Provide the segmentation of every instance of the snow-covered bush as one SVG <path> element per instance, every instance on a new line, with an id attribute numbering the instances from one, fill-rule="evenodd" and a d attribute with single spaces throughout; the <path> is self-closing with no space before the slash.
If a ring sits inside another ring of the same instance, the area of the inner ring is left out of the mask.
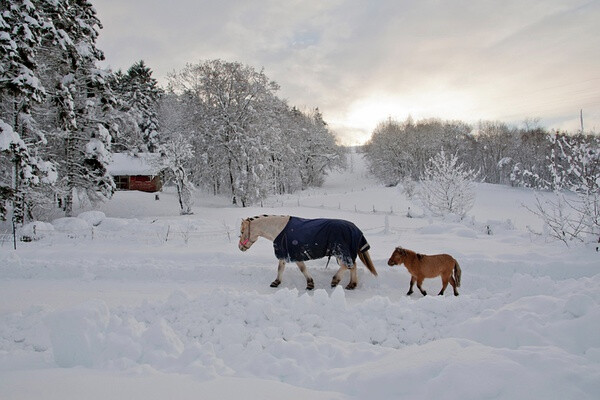
<path id="1" fill-rule="evenodd" d="M 401 183 L 402 187 L 401 189 L 403 194 L 409 199 L 413 199 L 414 196 L 416 192 L 417 187 L 416 182 L 409 177 L 404 177 L 406 178 L 403 178 Z"/>
<path id="2" fill-rule="evenodd" d="M 575 241 L 584 242 L 600 242 L 600 139 L 592 137 L 585 139 L 574 137 L 555 135 L 548 137 L 553 149 L 547 158 L 551 181 L 546 183 L 546 187 L 551 188 L 554 192 L 550 195 L 537 194 L 535 208 L 529 210 L 540 217 L 543 221 L 546 234 L 552 238 L 560 240 L 568 246 L 569 242 Z"/>
<path id="3" fill-rule="evenodd" d="M 427 164 L 424 172 L 421 176 L 421 184 L 419 189 L 418 196 L 424 208 L 432 214 L 438 216 L 443 216 L 449 214 L 455 214 L 463 218 L 466 214 L 474 205 L 475 197 L 473 182 L 477 175 L 475 171 L 467 168 L 463 164 L 458 162 L 458 157 L 455 155 L 448 155 L 442 149 L 438 154 L 431 158 Z"/>

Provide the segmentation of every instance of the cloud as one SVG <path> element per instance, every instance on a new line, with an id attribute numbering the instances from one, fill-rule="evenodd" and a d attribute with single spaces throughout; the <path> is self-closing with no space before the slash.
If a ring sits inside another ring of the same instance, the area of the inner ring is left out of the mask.
<path id="1" fill-rule="evenodd" d="M 575 127 L 567 123 L 583 108 L 600 127 L 600 51 L 600 2 L 581 0 L 507 0 L 500 3 L 492 0 L 467 1 L 397 0 L 278 1 L 274 0 L 201 2 L 186 0 L 174 2 L 130 0 L 116 3 L 108 0 L 94 0 L 104 26 L 98 44 L 106 53 L 108 66 L 125 69 L 139 59 L 144 59 L 162 83 L 170 71 L 181 68 L 187 63 L 216 58 L 242 62 L 259 69 L 264 67 L 266 74 L 281 85 L 280 95 L 298 107 L 318 107 L 341 137 L 346 133 L 354 141 L 361 131 L 364 140 L 384 115 L 400 118 L 438 117 L 469 120 L 496 119 L 512 122 L 529 117 L 541 117 L 543 123 Z"/>

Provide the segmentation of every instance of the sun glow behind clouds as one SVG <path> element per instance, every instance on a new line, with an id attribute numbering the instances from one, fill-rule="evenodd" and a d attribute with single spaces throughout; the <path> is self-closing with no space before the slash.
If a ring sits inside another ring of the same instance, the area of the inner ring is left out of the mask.
<path id="1" fill-rule="evenodd" d="M 399 121 L 403 121 L 409 117 L 418 120 L 435 117 L 446 120 L 453 120 L 457 119 L 470 122 L 476 114 L 477 105 L 473 98 L 466 93 L 453 91 L 436 91 L 421 94 L 401 96 L 394 96 L 386 94 L 378 94 L 363 98 L 352 103 L 345 115 L 330 118 L 332 127 L 340 137 L 342 144 L 349 145 L 363 144 L 368 141 L 377 125 L 390 118 Z"/>

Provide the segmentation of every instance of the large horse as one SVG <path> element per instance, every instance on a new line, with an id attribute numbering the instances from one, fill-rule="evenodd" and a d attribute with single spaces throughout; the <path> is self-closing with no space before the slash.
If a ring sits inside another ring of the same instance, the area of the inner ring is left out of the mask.
<path id="1" fill-rule="evenodd" d="M 279 262 L 278 267 L 277 278 L 271 283 L 271 287 L 278 287 L 281 282 L 286 262 L 295 262 L 307 280 L 307 290 L 313 290 L 314 282 L 305 265 L 305 261 L 326 257 L 335 257 L 340 267 L 332 279 L 331 286 L 335 287 L 341 280 L 345 271 L 350 268 L 351 277 L 346 289 L 354 289 L 358 282 L 356 262 L 357 255 L 373 275 L 378 275 L 368 252 L 370 247 L 360 230 L 352 222 L 336 219 L 307 219 L 284 215 L 263 215 L 242 220 L 240 232 L 239 248 L 242 252 L 248 250 L 261 236 L 273 242 L 274 251 Z"/>
<path id="2" fill-rule="evenodd" d="M 419 290 L 424 296 L 428 293 L 422 288 L 422 283 L 425 278 L 433 278 L 441 275 L 442 283 L 442 288 L 438 295 L 443 295 L 448 283 L 452 285 L 455 297 L 459 295 L 457 289 L 461 283 L 461 270 L 457 261 L 451 256 L 447 254 L 428 255 L 418 254 L 411 250 L 405 249 L 401 247 L 397 247 L 393 252 L 388 262 L 389 266 L 399 265 L 404 264 L 411 276 L 410 286 L 407 295 L 413 294 L 413 286 L 416 281 Z"/>

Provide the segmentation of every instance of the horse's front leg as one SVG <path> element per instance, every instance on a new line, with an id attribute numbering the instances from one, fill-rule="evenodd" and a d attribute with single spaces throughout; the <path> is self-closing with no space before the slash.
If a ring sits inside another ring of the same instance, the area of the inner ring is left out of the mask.
<path id="1" fill-rule="evenodd" d="M 297 262 L 298 267 L 305 277 L 307 281 L 307 285 L 306 290 L 310 290 L 314 289 L 314 281 L 311 275 L 309 274 L 307 269 L 305 263 L 300 261 L 301 262 Z"/>
<path id="2" fill-rule="evenodd" d="M 279 286 L 281 282 L 284 269 L 285 269 L 285 261 L 283 260 L 279 260 L 278 268 L 277 277 L 270 285 L 270 287 L 274 287 L 274 288 Z"/>
<path id="3" fill-rule="evenodd" d="M 410 286 L 409 285 L 409 290 L 406 294 L 410 296 L 413 292 L 413 288 L 414 284 L 416 281 L 415 277 L 411 275 Z"/>

